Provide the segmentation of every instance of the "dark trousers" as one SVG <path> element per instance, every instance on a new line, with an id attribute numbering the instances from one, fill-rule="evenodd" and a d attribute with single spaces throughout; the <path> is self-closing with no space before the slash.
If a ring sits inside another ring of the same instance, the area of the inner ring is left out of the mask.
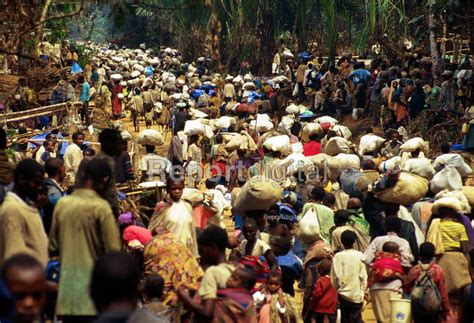
<path id="1" fill-rule="evenodd" d="M 86 101 L 82 103 L 84 104 L 83 105 L 81 111 L 81 119 L 83 123 L 85 123 L 86 126 L 89 126 L 90 124 L 89 107 L 89 103 L 90 102 Z"/>
<path id="2" fill-rule="evenodd" d="M 300 102 L 300 103 L 304 102 L 305 98 L 305 87 L 303 86 L 303 82 L 298 82 L 298 98 Z"/>
<path id="3" fill-rule="evenodd" d="M 328 322 L 331 323 L 335 323 L 337 319 L 337 313 L 330 314 L 322 313 L 313 313 L 313 318 L 312 322 L 319 323 L 323 323 L 325 322 L 324 319 L 327 315 L 328 318 Z"/>
<path id="4" fill-rule="evenodd" d="M 347 300 L 339 296 L 339 302 L 341 313 L 341 323 L 362 323 L 362 303 L 354 303 Z"/>

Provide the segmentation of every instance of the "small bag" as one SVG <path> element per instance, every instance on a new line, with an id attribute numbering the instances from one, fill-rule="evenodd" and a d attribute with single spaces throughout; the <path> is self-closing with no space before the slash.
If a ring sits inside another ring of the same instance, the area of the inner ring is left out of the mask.
<path id="1" fill-rule="evenodd" d="M 465 135 L 467 135 L 469 132 L 469 125 L 467 123 L 463 123 L 461 133 Z"/>

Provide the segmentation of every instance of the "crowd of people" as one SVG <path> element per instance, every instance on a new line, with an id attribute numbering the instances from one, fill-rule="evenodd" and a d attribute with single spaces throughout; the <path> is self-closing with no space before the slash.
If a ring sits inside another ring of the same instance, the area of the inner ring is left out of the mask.
<path id="1" fill-rule="evenodd" d="M 48 130 L 54 118 L 14 125 L 20 135 L 39 125 L 47 131 L 44 141 L 21 139 L 12 143 L 4 130 L 0 130 L 0 322 L 41 322 L 47 320 L 70 322 L 300 322 L 363 322 L 363 313 L 369 303 L 378 322 L 474 322 L 472 266 L 474 232 L 471 215 L 474 199 L 470 166 L 448 141 L 437 147 L 429 147 L 429 139 L 406 132 L 407 121 L 427 109 L 467 119 L 463 150 L 471 148 L 471 125 L 472 67 L 468 56 L 459 64 L 444 63 L 441 79 L 432 75 L 430 61 L 414 54 L 394 62 L 377 57 L 368 68 L 348 55 L 331 65 L 304 52 L 296 58 L 287 49 L 275 54 L 272 77 L 254 77 L 245 65 L 239 76 L 213 74 L 208 60 L 200 57 L 195 64 L 183 64 L 177 50 L 161 49 L 155 58 L 152 50 L 143 48 L 132 51 L 112 47 L 102 48 L 96 59 L 73 82 L 57 84 L 50 99 L 56 103 L 79 99 L 83 104 L 80 112 L 84 129 L 101 117 L 119 121 L 129 117 L 134 131 L 112 128 L 99 131 L 100 151 L 88 143 L 88 133 L 79 131 L 70 134 L 57 130 Z M 167 191 L 162 201 L 145 196 L 142 208 L 131 210 L 120 207 L 126 196 L 117 189 L 117 184 L 163 182 Z M 348 119 L 361 119 L 365 128 L 361 138 L 353 138 L 350 128 L 344 125 Z M 137 139 L 145 152 L 136 164 L 131 161 L 128 142 Z M 20 78 L 20 90 L 12 96 L 20 103 L 28 102 L 27 80 Z M 301 292 L 302 304 L 295 301 Z M 171 142 L 164 142 L 170 132 Z"/>

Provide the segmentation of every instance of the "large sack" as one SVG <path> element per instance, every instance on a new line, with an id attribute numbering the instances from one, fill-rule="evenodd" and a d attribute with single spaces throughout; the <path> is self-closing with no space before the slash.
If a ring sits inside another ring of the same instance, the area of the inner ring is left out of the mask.
<path id="1" fill-rule="evenodd" d="M 297 172 L 298 171 L 303 171 L 303 172 L 310 169 L 314 167 L 314 166 L 313 162 L 301 153 L 293 153 L 289 155 L 286 158 L 281 161 L 280 161 L 278 165 L 286 168 L 286 173 L 287 175 L 291 175 Z"/>
<path id="2" fill-rule="evenodd" d="M 414 203 L 425 196 L 428 191 L 429 187 L 428 185 L 429 183 L 426 179 L 420 176 L 404 172 L 401 172 L 396 184 L 392 187 L 376 193 L 376 197 L 382 201 L 388 203 L 392 203 L 404 205 L 409 205 Z"/>
<path id="3" fill-rule="evenodd" d="M 197 189 L 191 188 L 184 188 L 182 196 L 182 199 L 190 203 L 193 207 L 201 203 L 205 200 L 205 197 L 203 193 Z"/>
<path id="4" fill-rule="evenodd" d="M 241 131 L 241 133 L 232 137 L 230 141 L 226 144 L 225 149 L 230 152 L 238 149 L 248 151 L 254 151 L 258 149 L 253 139 L 249 134 L 244 131 Z"/>
<path id="5" fill-rule="evenodd" d="M 342 190 L 347 194 L 350 196 L 357 196 L 364 192 L 362 192 L 358 190 L 358 183 L 361 178 L 362 178 L 363 174 L 362 172 L 357 169 L 346 169 L 341 173 L 339 182 L 340 182 Z"/>
<path id="6" fill-rule="evenodd" d="M 124 77 L 120 74 L 112 74 L 110 78 L 114 81 L 117 82 L 121 81 L 123 78 Z"/>
<path id="7" fill-rule="evenodd" d="M 232 140 L 235 136 L 240 135 L 237 133 L 231 133 L 225 132 L 221 132 L 220 135 L 222 136 L 223 140 L 224 143 L 226 144 Z"/>
<path id="8" fill-rule="evenodd" d="M 322 153 L 319 154 L 311 156 L 308 157 L 308 159 L 312 161 L 315 166 L 321 169 L 323 168 L 326 162 L 332 156 Z"/>
<path id="9" fill-rule="evenodd" d="M 328 177 L 333 181 L 337 180 L 337 179 L 345 169 L 360 169 L 360 160 L 358 156 L 353 154 L 339 154 L 336 156 L 334 156 L 327 159 L 326 163 L 328 171 Z"/>
<path id="10" fill-rule="evenodd" d="M 186 121 L 184 129 L 184 133 L 189 136 L 196 135 L 203 135 L 205 132 L 204 126 L 203 126 L 202 122 L 198 119 L 194 120 L 190 120 Z"/>
<path id="11" fill-rule="evenodd" d="M 287 114 L 298 114 L 300 111 L 298 106 L 293 103 L 289 105 L 285 110 Z"/>
<path id="12" fill-rule="evenodd" d="M 234 125 L 236 121 L 235 120 L 234 118 L 226 116 L 222 116 L 214 122 L 214 127 L 217 129 L 221 129 L 228 128 L 232 125 Z"/>
<path id="13" fill-rule="evenodd" d="M 264 120 L 256 119 L 258 120 L 254 120 L 250 121 L 250 128 L 255 129 L 257 132 L 262 133 L 266 132 L 271 131 L 274 127 L 273 123 L 269 120 Z"/>
<path id="14" fill-rule="evenodd" d="M 299 225 L 297 234 L 300 239 L 303 242 L 308 245 L 311 245 L 319 235 L 321 229 L 318 217 L 315 208 L 311 207 L 303 214 L 299 220 Z"/>
<path id="15" fill-rule="evenodd" d="M 461 155 L 452 153 L 450 154 L 444 154 L 436 158 L 433 164 L 434 168 L 438 171 L 442 169 L 444 166 L 449 165 L 454 166 L 462 177 L 465 177 L 472 173 L 472 169 L 463 159 Z"/>
<path id="16" fill-rule="evenodd" d="M 436 194 L 444 190 L 451 190 L 449 191 L 458 190 L 462 190 L 463 184 L 461 176 L 455 167 L 449 165 L 444 167 L 441 171 L 435 174 L 432 179 L 430 184 L 431 190 L 434 194 Z"/>
<path id="17" fill-rule="evenodd" d="M 283 116 L 282 120 L 279 124 L 277 130 L 279 130 L 277 131 L 286 135 L 290 135 L 291 133 L 291 129 L 295 122 L 294 118 L 290 116 Z"/>
<path id="18" fill-rule="evenodd" d="M 373 152 L 379 148 L 385 141 L 385 139 L 381 137 L 372 134 L 368 134 L 366 135 L 365 135 L 360 138 L 359 149 L 359 154 L 364 155 L 364 154 Z"/>
<path id="19" fill-rule="evenodd" d="M 379 167 L 380 172 L 384 173 L 388 171 L 391 171 L 397 167 L 401 167 L 402 159 L 400 156 L 394 156 L 396 157 L 392 157 L 392 158 L 382 162 Z"/>
<path id="20" fill-rule="evenodd" d="M 413 158 L 409 159 L 404 162 L 402 170 L 409 173 L 415 174 L 424 178 L 428 180 L 432 179 L 435 173 L 435 170 L 431 164 L 431 160 L 424 158 Z"/>
<path id="21" fill-rule="evenodd" d="M 453 197 L 459 200 L 460 203 L 462 208 L 462 213 L 468 214 L 471 213 L 471 207 L 470 203 L 468 199 L 464 193 L 462 189 L 462 191 L 455 190 L 457 191 L 444 190 L 435 195 L 436 200 L 446 197 Z"/>
<path id="22" fill-rule="evenodd" d="M 313 135 L 319 135 L 323 133 L 323 130 L 320 124 L 316 123 L 308 123 L 304 125 L 302 129 L 302 134 L 308 138 Z"/>
<path id="23" fill-rule="evenodd" d="M 348 154 L 352 153 L 351 142 L 350 143 L 347 139 L 340 137 L 332 137 L 327 143 L 324 149 L 325 153 L 331 156 L 335 156 L 342 153 Z"/>
<path id="24" fill-rule="evenodd" d="M 429 144 L 422 139 L 424 138 L 419 137 L 415 137 L 410 139 L 400 146 L 400 150 L 403 152 L 412 152 L 418 149 L 419 149 L 425 153 L 427 153 L 429 149 Z"/>
<path id="25" fill-rule="evenodd" d="M 274 180 L 260 176 L 255 176 L 248 180 L 240 192 L 235 199 L 234 208 L 238 214 L 242 214 L 247 211 L 256 210 L 268 210 L 272 205 L 280 200 L 283 189 Z"/>
<path id="26" fill-rule="evenodd" d="M 328 116 L 323 116 L 316 119 L 315 120 L 316 122 L 320 124 L 327 123 L 331 124 L 332 127 L 338 123 L 338 120 L 332 117 Z"/>
<path id="27" fill-rule="evenodd" d="M 296 142 L 298 143 L 291 144 L 291 153 L 299 153 L 303 154 L 304 150 L 303 145 L 301 142 Z"/>
<path id="28" fill-rule="evenodd" d="M 263 145 L 266 149 L 273 151 L 278 151 L 284 154 L 288 152 L 290 148 L 290 138 L 286 135 L 282 135 L 278 136 L 276 136 L 266 139 Z"/>
<path id="29" fill-rule="evenodd" d="M 474 186 L 464 186 L 463 185 L 462 192 L 467 199 L 471 207 L 474 207 Z"/>
<path id="30" fill-rule="evenodd" d="M 341 125 L 340 125 L 337 124 L 332 127 L 332 130 L 336 132 L 338 136 L 342 137 L 349 140 L 351 138 L 352 134 L 352 133 L 348 127 Z"/>
<path id="31" fill-rule="evenodd" d="M 138 142 L 143 145 L 147 145 L 158 146 L 162 145 L 164 143 L 164 139 L 162 135 L 159 131 L 152 129 L 147 129 L 142 131 L 141 131 L 139 135 Z"/>

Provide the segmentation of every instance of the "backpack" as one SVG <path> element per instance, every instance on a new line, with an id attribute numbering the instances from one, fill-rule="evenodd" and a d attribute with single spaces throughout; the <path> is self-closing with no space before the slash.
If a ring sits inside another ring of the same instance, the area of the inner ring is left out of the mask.
<path id="1" fill-rule="evenodd" d="M 425 269 L 422 266 L 422 275 L 418 279 L 414 288 L 411 294 L 412 310 L 414 313 L 429 314 L 435 314 L 441 312 L 442 306 L 441 294 L 437 286 L 433 280 L 429 271 L 429 267 Z"/>

